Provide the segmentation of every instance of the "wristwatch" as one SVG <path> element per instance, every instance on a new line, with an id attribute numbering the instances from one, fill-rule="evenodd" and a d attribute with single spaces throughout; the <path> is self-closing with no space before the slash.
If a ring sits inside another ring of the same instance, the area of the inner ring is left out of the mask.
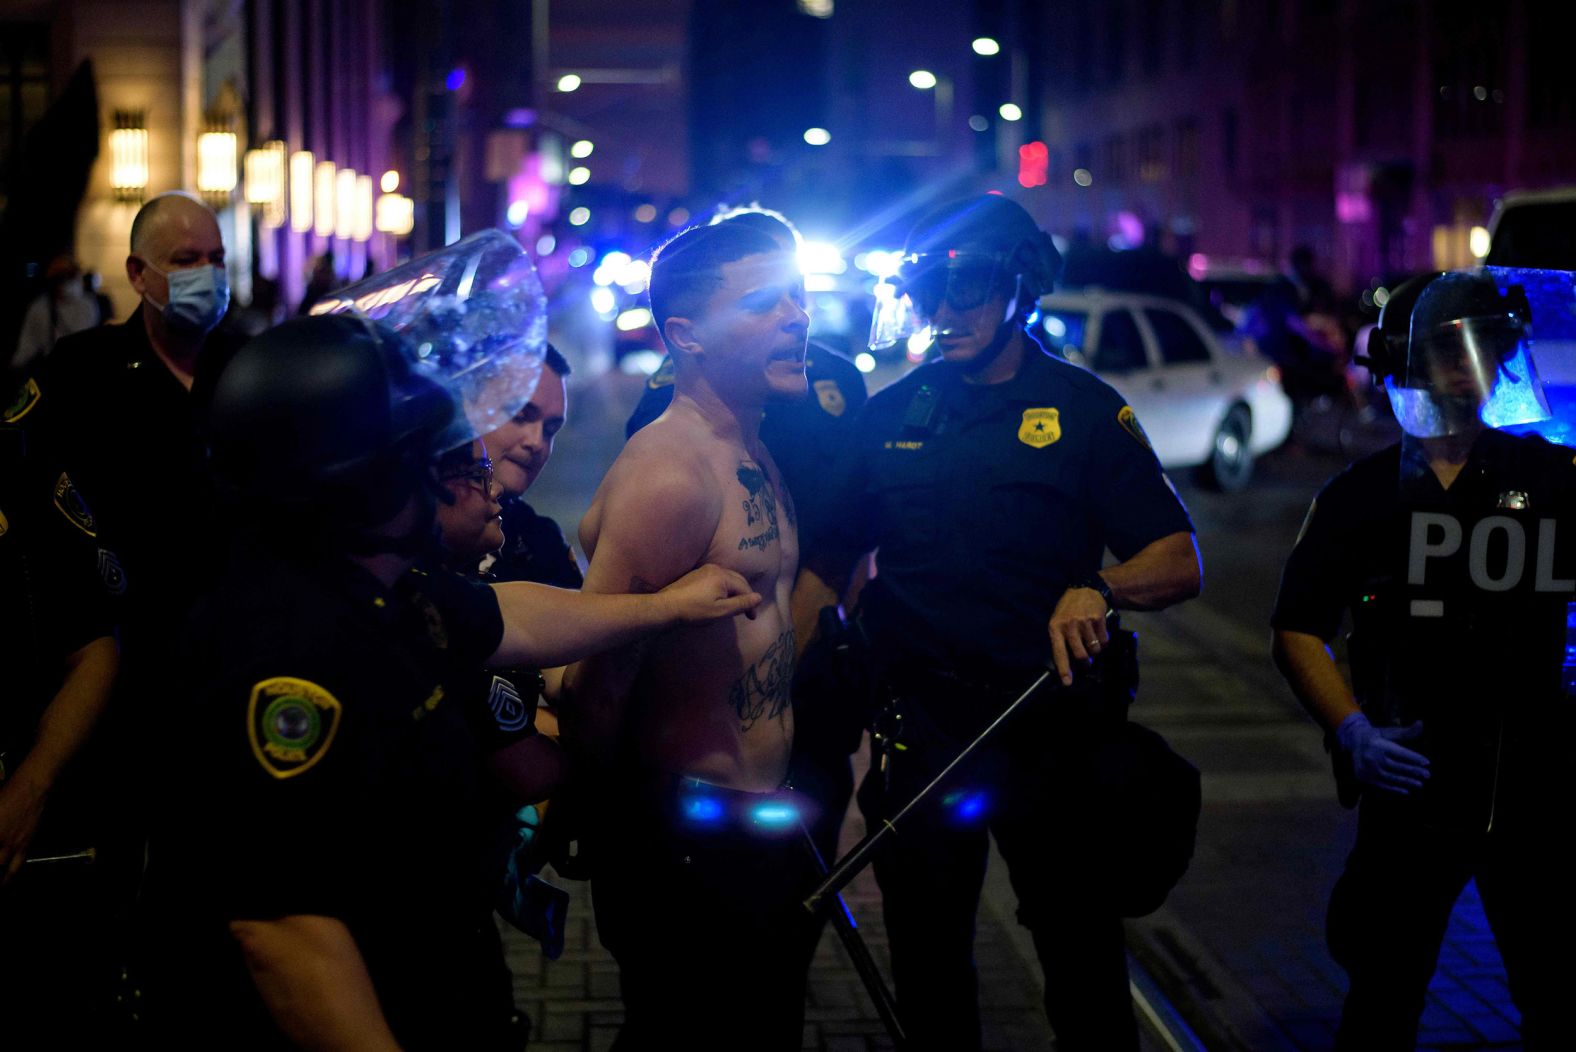
<path id="1" fill-rule="evenodd" d="M 1087 588 L 1097 591 L 1105 602 L 1108 614 L 1115 609 L 1113 592 L 1109 585 L 1098 572 L 1091 572 L 1076 579 L 1072 587 Z"/>

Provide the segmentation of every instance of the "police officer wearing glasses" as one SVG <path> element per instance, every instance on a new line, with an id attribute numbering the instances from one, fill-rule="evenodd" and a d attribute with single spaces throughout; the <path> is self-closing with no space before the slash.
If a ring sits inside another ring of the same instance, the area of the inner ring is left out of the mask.
<path id="1" fill-rule="evenodd" d="M 1330 900 L 1327 933 L 1331 954 L 1351 978 L 1335 1045 L 1340 1050 L 1411 1050 L 1453 905 L 1474 878 L 1504 963 L 1527 1049 L 1565 1047 L 1560 1016 L 1572 978 L 1567 949 L 1573 936 L 1562 829 L 1574 803 L 1567 763 L 1574 720 L 1568 620 L 1576 576 L 1576 471 L 1572 449 L 1496 428 L 1549 416 L 1531 355 L 1534 313 L 1551 334 L 1566 324 L 1572 276 L 1536 271 L 1538 284 L 1496 279 L 1487 273 L 1422 275 L 1395 289 L 1368 344 L 1368 367 L 1385 386 L 1404 438 L 1334 477 L 1318 494 L 1287 562 L 1272 621 L 1276 662 L 1299 699 L 1326 731 L 1342 804 L 1359 807 L 1356 842 Z M 1349 686 L 1329 648 L 1348 613 Z M 1534 309 L 1526 293 L 1557 289 Z"/>
<path id="2" fill-rule="evenodd" d="M 886 688 L 900 702 L 876 729 L 899 744 L 877 756 L 858 796 L 868 822 L 877 823 L 902 805 L 1049 665 L 1062 685 L 1016 717 L 945 794 L 876 856 L 901 1016 L 918 1047 L 955 1050 L 981 1047 L 972 936 L 988 851 L 987 829 L 996 836 L 1046 974 L 1045 1006 L 1062 1049 L 1136 1048 L 1120 917 L 1105 847 L 1125 831 L 1103 828 L 1088 761 L 1121 733 L 1131 684 L 1110 618 L 1116 608 L 1157 609 L 1197 595 L 1202 576 L 1190 521 L 1123 398 L 1095 376 L 1048 355 L 1026 325 L 1039 297 L 1051 290 L 1061 260 L 1053 244 L 1018 204 L 997 195 L 948 203 L 922 219 L 911 235 L 896 286 L 879 291 L 872 344 L 886 345 L 928 324 L 940 356 L 873 397 L 860 416 L 840 478 L 843 508 L 857 509 L 840 536 L 841 551 L 812 557 L 831 585 L 855 555 L 875 548 L 877 572 L 857 611 Z M 1117 561 L 1101 568 L 1107 548 Z"/>

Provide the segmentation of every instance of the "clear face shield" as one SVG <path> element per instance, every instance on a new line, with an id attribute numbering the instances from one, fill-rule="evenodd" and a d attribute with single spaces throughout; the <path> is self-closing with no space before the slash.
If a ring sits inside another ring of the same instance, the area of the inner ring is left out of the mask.
<path id="1" fill-rule="evenodd" d="M 314 305 L 311 314 L 354 312 L 387 325 L 401 334 L 414 371 L 442 385 L 459 409 L 437 448 L 454 449 L 496 429 L 521 410 L 534 392 L 546 350 L 547 301 L 534 265 L 515 239 L 497 230 L 485 230 L 342 290 Z"/>
<path id="2" fill-rule="evenodd" d="M 1409 439 L 1434 439 L 1545 421 L 1552 416 L 1535 361 L 1531 320 L 1533 315 L 1523 287 L 1487 272 L 1443 274 L 1424 289 L 1412 311 L 1405 374 L 1386 377 L 1385 386 L 1398 423 Z"/>
<path id="3" fill-rule="evenodd" d="M 959 312 L 978 309 L 1003 290 L 1006 259 L 998 253 L 951 250 L 931 253 L 913 253 L 904 257 L 897 275 L 877 284 L 870 342 L 871 349 L 884 349 L 906 340 L 926 327 L 944 303 Z M 1017 297 L 1012 297 L 1002 322 L 1010 321 L 1017 309 Z"/>

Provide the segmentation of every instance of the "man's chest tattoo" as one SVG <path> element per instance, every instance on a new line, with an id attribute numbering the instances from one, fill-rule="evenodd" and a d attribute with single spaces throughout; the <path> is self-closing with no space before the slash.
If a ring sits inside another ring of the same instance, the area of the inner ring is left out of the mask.
<path id="1" fill-rule="evenodd" d="M 791 628 L 781 634 L 762 655 L 729 689 L 729 703 L 739 717 L 741 733 L 748 732 L 761 718 L 782 720 L 790 707 L 795 634 Z"/>
<path id="2" fill-rule="evenodd" d="M 758 549 L 763 550 L 780 536 L 775 488 L 761 467 L 745 462 L 738 468 L 737 477 L 749 496 L 740 503 L 746 515 L 746 527 L 753 532 L 740 539 L 737 550 Z"/>

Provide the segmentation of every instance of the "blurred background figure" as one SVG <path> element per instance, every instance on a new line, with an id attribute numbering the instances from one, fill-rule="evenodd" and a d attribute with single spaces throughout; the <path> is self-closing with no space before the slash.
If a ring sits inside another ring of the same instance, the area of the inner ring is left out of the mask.
<path id="1" fill-rule="evenodd" d="M 60 338 L 97 326 L 109 320 L 100 297 L 96 296 L 74 258 L 66 253 L 52 259 L 44 270 L 44 290 L 30 304 L 24 317 L 21 332 L 9 367 L 17 376 L 27 371 L 35 361 L 49 352 Z"/>
<path id="2" fill-rule="evenodd" d="M 333 251 L 329 249 L 314 259 L 309 280 L 304 295 L 297 308 L 296 315 L 307 315 L 315 304 L 340 284 L 336 271 Z"/>

